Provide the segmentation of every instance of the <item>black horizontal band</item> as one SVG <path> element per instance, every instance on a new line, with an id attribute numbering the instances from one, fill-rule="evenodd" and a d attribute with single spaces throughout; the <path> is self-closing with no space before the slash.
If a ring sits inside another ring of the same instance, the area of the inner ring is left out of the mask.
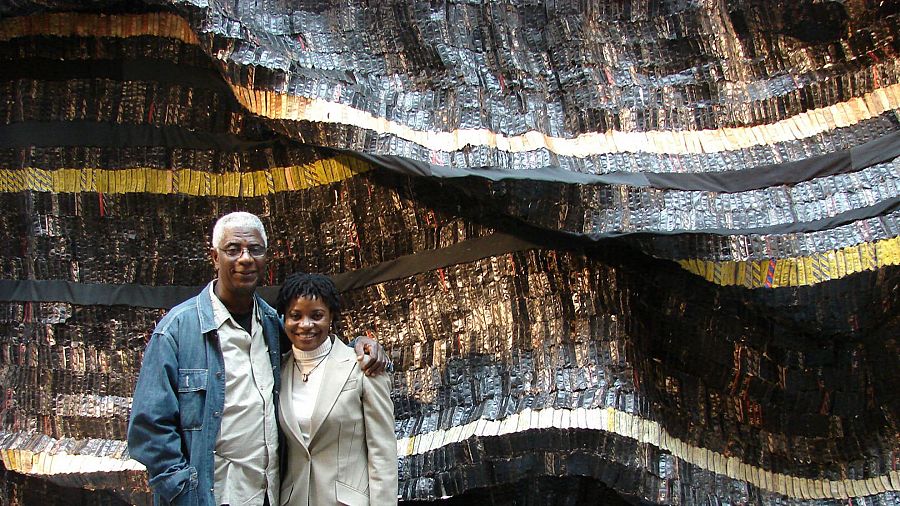
<path id="1" fill-rule="evenodd" d="M 5 69 L 0 80 L 5 81 L 28 79 L 44 81 L 57 81 L 77 79 L 107 79 L 117 81 L 143 81 L 171 85 L 179 85 L 196 89 L 213 89 L 229 97 L 233 97 L 232 92 L 218 72 L 211 68 L 202 68 L 164 60 L 145 58 L 138 58 L 125 60 L 99 59 L 64 60 L 34 57 L 14 60 L 0 60 L 0 68 Z"/>
<path id="2" fill-rule="evenodd" d="M 284 140 L 249 141 L 232 134 L 201 132 L 170 125 L 161 127 L 146 125 L 103 123 L 87 121 L 47 122 L 33 121 L 27 121 L 0 126 L 0 148 L 57 147 L 110 147 L 161 146 L 168 148 L 182 148 L 186 149 L 235 151 L 267 147 Z"/>

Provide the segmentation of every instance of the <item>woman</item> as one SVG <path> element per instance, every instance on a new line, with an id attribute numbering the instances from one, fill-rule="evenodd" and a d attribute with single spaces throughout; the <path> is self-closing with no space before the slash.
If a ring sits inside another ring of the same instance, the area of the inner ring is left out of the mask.
<path id="1" fill-rule="evenodd" d="M 369 377 L 362 373 L 353 350 L 339 342 L 333 332 L 333 323 L 339 319 L 340 305 L 336 288 L 329 278 L 319 274 L 300 273 L 289 276 L 281 287 L 275 307 L 283 315 L 285 331 L 293 346 L 283 359 L 279 420 L 286 440 L 287 460 L 282 478 L 280 501 L 282 505 L 322 505 L 329 504 L 370 505 L 396 504 L 398 484 L 397 458 L 390 376 L 386 374 Z"/>

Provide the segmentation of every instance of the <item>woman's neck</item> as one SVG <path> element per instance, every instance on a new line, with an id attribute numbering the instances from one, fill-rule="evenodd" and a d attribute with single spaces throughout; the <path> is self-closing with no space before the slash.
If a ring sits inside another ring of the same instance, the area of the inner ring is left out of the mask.
<path id="1" fill-rule="evenodd" d="M 315 349 L 308 351 L 301 350 L 292 345 L 292 352 L 296 360 L 303 362 L 316 360 L 326 355 L 330 352 L 332 345 L 332 338 L 329 336 Z"/>

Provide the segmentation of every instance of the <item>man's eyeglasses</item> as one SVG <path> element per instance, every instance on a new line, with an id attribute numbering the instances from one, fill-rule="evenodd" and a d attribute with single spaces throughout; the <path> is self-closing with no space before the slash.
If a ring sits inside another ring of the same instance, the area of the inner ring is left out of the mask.
<path id="1" fill-rule="evenodd" d="M 245 251 L 252 257 L 258 259 L 264 257 L 267 251 L 266 247 L 259 245 L 254 245 L 244 248 L 232 245 L 226 248 L 217 248 L 225 254 L 229 259 L 237 259 L 241 257 Z"/>

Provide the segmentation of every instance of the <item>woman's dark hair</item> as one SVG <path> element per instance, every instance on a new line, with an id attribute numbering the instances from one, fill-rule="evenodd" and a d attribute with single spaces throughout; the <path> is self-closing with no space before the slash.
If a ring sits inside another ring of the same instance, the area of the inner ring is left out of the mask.
<path id="1" fill-rule="evenodd" d="M 333 325 L 337 326 L 340 320 L 341 304 L 337 289 L 331 279 L 321 274 L 315 273 L 293 273 L 286 278 L 279 291 L 276 301 L 275 307 L 278 313 L 283 315 L 295 299 L 301 297 L 315 298 L 321 300 L 328 308 L 331 313 Z"/>

